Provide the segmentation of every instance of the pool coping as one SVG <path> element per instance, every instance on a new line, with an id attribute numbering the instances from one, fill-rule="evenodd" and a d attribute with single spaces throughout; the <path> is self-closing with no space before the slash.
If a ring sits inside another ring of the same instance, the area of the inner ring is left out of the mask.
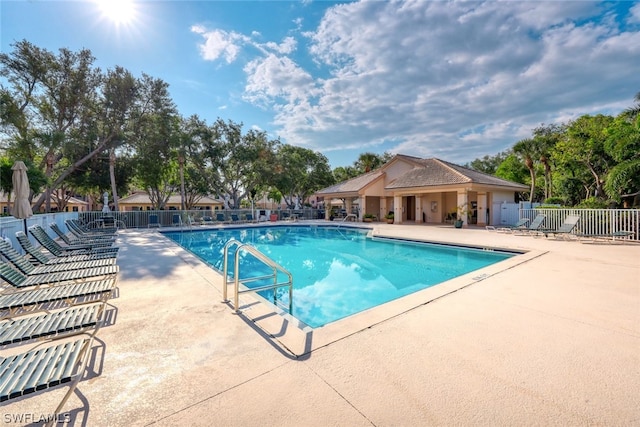
<path id="1" fill-rule="evenodd" d="M 440 299 L 539 257 L 549 252 L 544 250 L 507 248 L 493 245 L 478 245 L 429 239 L 411 238 L 398 236 L 391 230 L 369 225 L 340 223 L 341 227 L 371 230 L 371 237 L 409 242 L 434 244 L 513 253 L 515 256 L 424 289 L 316 328 L 311 328 L 255 293 L 240 294 L 239 310 L 234 310 L 231 302 L 227 301 L 228 307 L 249 324 L 253 325 L 278 348 L 283 354 L 296 359 L 308 357 L 310 353 L 324 347 Z M 334 224 L 307 222 L 268 222 L 245 224 L 229 224 L 203 228 L 196 228 L 189 231 L 209 231 L 234 228 L 241 229 L 252 227 L 270 227 L 315 226 L 329 228 L 336 228 Z M 217 282 L 218 289 L 222 294 L 223 278 L 222 272 L 214 268 L 167 236 L 163 236 L 182 251 L 196 258 L 220 278 Z M 162 234 L 185 230 L 168 229 L 158 231 Z"/>

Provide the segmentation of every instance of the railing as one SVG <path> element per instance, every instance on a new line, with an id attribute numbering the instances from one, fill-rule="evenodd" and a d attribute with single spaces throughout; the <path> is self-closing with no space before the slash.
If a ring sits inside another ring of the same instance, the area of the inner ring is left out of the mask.
<path id="1" fill-rule="evenodd" d="M 82 212 L 78 213 L 78 217 L 86 224 L 94 224 L 105 217 L 111 217 L 126 228 L 149 228 L 149 215 L 157 215 L 159 226 L 164 227 L 174 226 L 174 215 L 180 215 L 182 225 L 192 224 L 232 222 L 231 215 L 237 215 L 241 222 L 247 221 L 247 215 L 255 222 L 261 219 L 259 215 L 260 209 L 226 209 L 224 210 L 151 210 L 129 211 L 117 211 L 106 213 L 100 211 Z M 271 210 L 270 214 L 277 215 L 277 220 L 286 220 L 292 218 L 300 220 L 312 220 L 317 219 L 324 220 L 324 211 L 308 208 L 297 210 L 293 209 Z M 217 215 L 223 215 L 224 221 L 217 221 Z M 267 220 L 270 218 L 262 218 L 262 221 Z M 209 218 L 213 221 L 204 221 Z"/>
<path id="2" fill-rule="evenodd" d="M 0 238 L 9 239 L 13 247 L 22 253 L 22 248 L 14 234 L 18 231 L 25 232 L 30 239 L 31 243 L 37 247 L 39 244 L 27 231 L 28 227 L 35 225 L 41 226 L 52 239 L 57 239 L 58 237 L 49 226 L 51 223 L 55 223 L 64 230 L 67 230 L 65 221 L 69 219 L 74 219 L 78 218 L 78 212 L 60 213 L 38 214 L 25 220 L 16 218 L 9 216 L 0 218 Z"/>
<path id="3" fill-rule="evenodd" d="M 252 213 L 251 208 L 241 210 L 190 210 L 186 211 L 170 210 L 158 210 L 115 212 L 104 213 L 100 211 L 84 212 L 70 212 L 43 214 L 34 215 L 26 220 L 26 227 L 36 224 L 47 230 L 52 238 L 57 238 L 48 225 L 55 222 L 66 231 L 65 219 L 78 219 L 87 224 L 95 224 L 106 216 L 110 216 L 121 226 L 128 228 L 148 228 L 150 215 L 157 215 L 159 225 L 168 227 L 172 226 L 173 218 L 176 214 L 181 215 L 182 224 L 212 223 L 216 225 L 216 214 L 222 213 L 228 223 L 231 219 L 231 214 L 237 214 L 240 219 L 246 219 L 246 215 Z M 561 208 L 537 208 L 533 209 L 520 209 L 519 217 L 533 219 L 539 212 L 547 216 L 543 228 L 558 229 L 568 215 L 579 215 L 581 219 L 575 233 L 595 235 L 610 235 L 617 232 L 626 231 L 633 233 L 631 240 L 640 241 L 640 209 L 583 209 Z M 14 247 L 20 248 L 14 233 L 18 231 L 25 231 L 25 221 L 10 216 L 0 217 L 0 237 L 9 239 Z M 299 219 L 324 219 L 324 211 L 316 209 L 305 209 L 303 210 L 282 210 L 270 212 L 278 215 L 278 219 L 286 219 L 296 212 Z M 355 217 L 355 214 L 348 214 L 342 221 Z M 254 222 L 259 219 L 256 209 L 253 215 Z M 212 218 L 214 221 L 203 221 L 204 217 Z M 32 243 L 36 243 L 32 238 Z"/>
<path id="4" fill-rule="evenodd" d="M 611 235 L 615 233 L 624 231 L 633 233 L 630 237 L 631 240 L 640 240 L 640 209 L 582 209 L 560 208 L 537 208 L 535 209 L 520 209 L 520 218 L 529 218 L 531 221 L 538 214 L 545 214 L 546 218 L 542 228 L 549 229 L 558 229 L 563 223 L 566 217 L 570 215 L 578 215 L 580 220 L 573 234 L 598 235 Z"/>
<path id="5" fill-rule="evenodd" d="M 345 222 L 349 219 L 351 218 L 353 221 L 354 222 L 358 221 L 358 217 L 354 214 L 349 214 L 340 220 L 337 226 L 338 228 Z"/>
<path id="6" fill-rule="evenodd" d="M 223 256 L 223 301 L 228 303 L 228 287 L 232 282 L 234 286 L 234 309 L 237 314 L 239 311 L 239 293 L 256 292 L 266 290 L 274 290 L 273 296 L 275 305 L 277 306 L 277 288 L 289 286 L 289 314 L 292 314 L 293 286 L 293 281 L 291 273 L 256 249 L 256 248 L 248 244 L 244 244 L 237 240 L 231 239 L 225 244 Z M 246 251 L 271 269 L 273 273 L 266 275 L 242 279 L 241 280 L 239 270 L 239 256 L 241 251 Z M 237 246 L 234 257 L 234 270 L 233 281 L 228 281 L 228 255 L 229 249 L 233 246 Z M 268 279 L 273 279 L 273 284 L 240 290 L 240 283 L 245 283 Z M 288 279 L 286 282 L 278 282 L 278 272 L 284 273 Z"/>

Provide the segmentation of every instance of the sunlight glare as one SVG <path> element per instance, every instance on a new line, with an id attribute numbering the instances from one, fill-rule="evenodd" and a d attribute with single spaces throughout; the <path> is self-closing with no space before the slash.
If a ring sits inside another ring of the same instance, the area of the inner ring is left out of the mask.
<path id="1" fill-rule="evenodd" d="M 116 24 L 128 24 L 135 18 L 136 10 L 133 0 L 96 0 L 104 17 L 110 20 Z"/>

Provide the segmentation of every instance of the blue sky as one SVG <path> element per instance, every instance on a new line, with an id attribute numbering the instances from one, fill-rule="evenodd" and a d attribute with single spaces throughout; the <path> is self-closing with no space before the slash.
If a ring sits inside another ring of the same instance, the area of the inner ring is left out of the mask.
<path id="1" fill-rule="evenodd" d="M 634 95 L 640 91 L 640 2 L 524 1 L 501 2 L 389 1 L 345 2 L 313 1 L 136 1 L 129 19 L 109 17 L 96 1 L 1 1 L 1 50 L 10 53 L 12 43 L 23 39 L 54 52 L 63 47 L 73 50 L 90 49 L 102 69 L 124 66 L 137 76 L 145 73 L 168 83 L 172 97 L 183 117 L 197 114 L 211 124 L 218 118 L 244 123 L 244 129 L 257 128 L 286 143 L 306 147 L 326 154 L 332 167 L 351 165 L 363 151 L 390 152 L 464 163 L 485 155 L 494 155 L 531 135 L 532 129 L 541 124 L 566 122 L 583 114 L 616 114 L 634 104 Z"/>

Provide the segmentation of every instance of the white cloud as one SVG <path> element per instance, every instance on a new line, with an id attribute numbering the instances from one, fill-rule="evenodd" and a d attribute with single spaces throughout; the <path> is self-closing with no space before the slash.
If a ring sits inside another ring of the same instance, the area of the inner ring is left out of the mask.
<path id="1" fill-rule="evenodd" d="M 202 35 L 204 42 L 199 45 L 199 49 L 204 60 L 213 61 L 223 57 L 227 63 L 232 63 L 237 57 L 242 44 L 246 42 L 248 38 L 240 34 L 233 32 L 228 32 L 220 30 L 213 30 L 209 31 L 204 27 L 196 25 L 191 28 L 192 32 Z"/>
<path id="2" fill-rule="evenodd" d="M 269 53 L 266 57 L 261 57 L 250 62 L 244 67 L 248 77 L 245 92 L 245 99 L 256 104 L 266 103 L 275 99 L 281 99 L 285 106 L 289 104 L 294 105 L 306 100 L 308 96 L 314 92 L 312 76 L 303 70 L 287 57 L 281 57 Z"/>
<path id="3" fill-rule="evenodd" d="M 635 27 L 619 28 L 617 22 L 640 22 L 640 6 L 633 6 L 629 16 L 617 17 L 611 4 L 591 2 L 448 2 L 410 1 L 358 2 L 334 5 L 328 9 L 315 31 L 304 33 L 308 46 L 290 36 L 280 42 L 250 43 L 262 53 L 243 67 L 247 77 L 244 100 L 271 110 L 283 141 L 325 151 L 349 148 L 373 149 L 391 144 L 392 151 L 423 156 L 440 156 L 449 160 L 462 162 L 511 147 L 518 140 L 531 135 L 531 130 L 542 123 L 552 123 L 608 108 L 617 111 L 631 104 L 639 85 L 640 34 Z M 205 31 L 210 57 L 236 57 L 235 38 L 229 32 Z M 303 66 L 297 55 L 309 54 L 315 65 Z"/>
<path id="4" fill-rule="evenodd" d="M 273 42 L 268 42 L 263 46 L 267 49 L 280 54 L 289 54 L 296 50 L 297 42 L 294 37 L 286 37 L 282 43 L 278 44 Z"/>

